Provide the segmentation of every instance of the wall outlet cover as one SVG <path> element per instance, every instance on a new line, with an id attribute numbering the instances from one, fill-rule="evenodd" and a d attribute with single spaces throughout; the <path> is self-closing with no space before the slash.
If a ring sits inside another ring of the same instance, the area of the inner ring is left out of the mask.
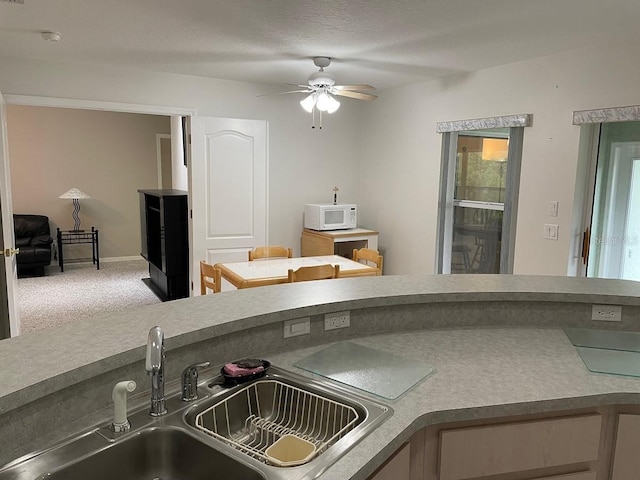
<path id="1" fill-rule="evenodd" d="M 342 312 L 337 312 L 325 314 L 325 331 L 330 330 L 349 327 L 350 325 L 350 311 L 344 311 Z"/>
<path id="2" fill-rule="evenodd" d="M 599 321 L 614 321 L 618 322 L 621 321 L 622 306 L 612 305 L 598 305 L 594 304 L 592 307 L 592 320 Z"/>

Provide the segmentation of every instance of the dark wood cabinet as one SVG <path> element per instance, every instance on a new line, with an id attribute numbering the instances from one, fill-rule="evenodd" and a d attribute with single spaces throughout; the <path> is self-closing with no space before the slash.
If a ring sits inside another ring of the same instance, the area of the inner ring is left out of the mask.
<path id="1" fill-rule="evenodd" d="M 149 270 L 150 278 L 143 280 L 163 301 L 189 297 L 189 256 L 188 233 L 188 201 L 187 192 L 179 190 L 166 190 L 138 190 L 140 197 L 141 238 L 141 254 L 149 263 Z"/>

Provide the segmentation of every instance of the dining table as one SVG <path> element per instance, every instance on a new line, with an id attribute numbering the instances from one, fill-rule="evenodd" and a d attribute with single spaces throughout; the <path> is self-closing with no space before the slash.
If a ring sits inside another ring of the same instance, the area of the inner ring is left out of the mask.
<path id="1" fill-rule="evenodd" d="M 218 263 L 213 265 L 220 270 L 222 278 L 238 289 L 288 283 L 288 269 L 296 270 L 301 267 L 330 264 L 334 266 L 339 265 L 339 277 L 376 276 L 382 274 L 379 268 L 357 262 L 345 257 L 337 255 L 328 255 L 326 256 L 317 256 L 286 258 L 272 258 L 238 262 Z"/>

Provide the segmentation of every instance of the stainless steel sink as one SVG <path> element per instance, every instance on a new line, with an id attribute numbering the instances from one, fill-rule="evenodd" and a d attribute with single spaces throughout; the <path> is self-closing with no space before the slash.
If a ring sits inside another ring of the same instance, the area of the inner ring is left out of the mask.
<path id="1" fill-rule="evenodd" d="M 108 446 L 79 460 L 39 477 L 43 480 L 47 479 L 82 480 L 89 479 L 98 480 L 179 479 L 202 480 L 228 479 L 235 480 L 265 480 L 261 474 L 235 459 L 221 453 L 182 430 L 171 427 L 154 427 L 145 429 L 119 442 Z"/>
<path id="2" fill-rule="evenodd" d="M 0 480 L 73 480 L 90 478 L 96 480 L 117 478 L 121 480 L 154 479 L 170 480 L 175 479 L 286 480 L 315 478 L 377 426 L 393 413 L 390 408 L 360 396 L 330 381 L 316 381 L 273 367 L 263 379 L 235 387 L 207 386 L 220 378 L 209 378 L 198 385 L 199 400 L 194 403 L 183 402 L 178 392 L 167 399 L 168 414 L 161 417 L 150 417 L 147 408 L 130 414 L 131 432 L 115 435 L 104 425 L 61 442 L 45 450 L 27 455 L 0 468 Z M 307 464 L 291 467 L 273 466 L 261 453 L 283 432 L 309 438 L 317 444 L 317 453 Z M 259 420 L 281 424 L 281 414 L 296 408 L 307 415 L 288 415 L 286 429 L 279 429 L 254 451 L 255 445 L 246 446 L 245 437 L 257 430 L 246 419 L 259 402 Z M 214 420 L 202 420 L 211 413 L 230 425 L 226 430 L 214 428 Z M 280 395 L 281 404 L 274 403 L 274 395 Z M 311 408 L 307 408 L 309 400 L 315 402 Z M 304 418 L 314 420 L 301 423 Z M 280 392 L 288 392 L 283 398 Z"/>
<path id="3" fill-rule="evenodd" d="M 212 438 L 223 450 L 240 452 L 245 461 L 261 471 L 268 478 L 314 478 L 325 470 L 365 436 L 392 414 L 391 408 L 361 396 L 329 380 L 312 380 L 291 372 L 272 367 L 266 376 L 249 384 L 222 391 L 199 403 L 185 412 L 186 423 L 198 430 L 202 436 Z M 283 435 L 294 435 L 314 444 L 317 452 L 306 464 L 289 467 L 275 466 L 265 451 Z"/>

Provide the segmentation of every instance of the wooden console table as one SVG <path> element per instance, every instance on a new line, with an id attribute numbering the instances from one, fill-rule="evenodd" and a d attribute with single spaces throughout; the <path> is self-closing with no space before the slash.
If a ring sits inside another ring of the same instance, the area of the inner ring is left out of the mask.
<path id="1" fill-rule="evenodd" d="M 374 250 L 378 250 L 378 232 L 361 228 L 350 229 L 346 230 L 318 231 L 305 228 L 302 233 L 301 244 L 301 255 L 304 257 L 309 256 L 332 255 L 340 255 L 344 257 L 351 258 L 353 249 L 366 248 Z"/>

